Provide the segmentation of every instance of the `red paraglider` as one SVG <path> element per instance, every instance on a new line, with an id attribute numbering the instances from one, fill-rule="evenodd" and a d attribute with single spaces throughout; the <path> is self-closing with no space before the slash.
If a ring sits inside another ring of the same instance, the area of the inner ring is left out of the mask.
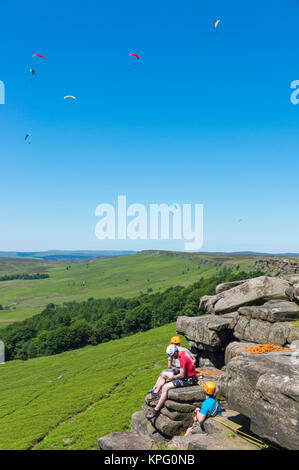
<path id="1" fill-rule="evenodd" d="M 45 57 L 39 54 L 33 54 L 32 57 L 39 57 L 45 60 L 46 60 Z"/>
<path id="2" fill-rule="evenodd" d="M 140 59 L 138 55 L 134 53 L 130 53 L 132 54 L 129 54 L 129 56 L 133 56 L 137 58 L 138 61 Z"/>

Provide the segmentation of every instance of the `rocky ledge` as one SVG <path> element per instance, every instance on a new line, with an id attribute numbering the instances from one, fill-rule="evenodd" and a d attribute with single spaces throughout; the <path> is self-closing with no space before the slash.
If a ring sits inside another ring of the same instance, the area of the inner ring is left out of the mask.
<path id="1" fill-rule="evenodd" d="M 286 279 L 282 279 L 265 276 L 247 280 L 223 284 L 217 287 L 215 295 L 202 297 L 199 308 L 199 317 L 180 316 L 177 321 L 177 332 L 187 338 L 191 350 L 197 358 L 198 367 L 201 368 L 199 385 L 188 388 L 171 390 L 159 416 L 151 422 L 146 419 L 146 414 L 156 403 L 146 397 L 143 409 L 132 416 L 131 433 L 114 433 L 99 439 L 100 449 L 152 449 L 156 448 L 197 449 L 248 449 L 266 448 L 273 445 L 286 449 L 299 449 L 299 329 L 295 328 L 289 321 L 299 319 L 299 276 L 294 275 Z M 195 408 L 201 405 L 204 398 L 203 384 L 210 379 L 217 383 L 218 396 L 228 409 L 221 418 L 209 418 L 205 426 L 208 434 L 198 434 L 184 437 L 185 430 L 192 424 Z M 278 351 L 259 354 L 260 350 L 257 345 L 268 343 L 284 349 Z M 246 438 L 242 433 L 246 429 Z"/>

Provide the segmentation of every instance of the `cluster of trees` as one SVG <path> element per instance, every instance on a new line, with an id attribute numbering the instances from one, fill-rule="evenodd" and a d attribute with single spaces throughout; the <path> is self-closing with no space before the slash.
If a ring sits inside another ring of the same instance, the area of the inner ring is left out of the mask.
<path id="1" fill-rule="evenodd" d="M 32 274 L 25 273 L 21 274 L 16 274 L 6 275 L 0 276 L 0 281 L 21 280 L 19 279 L 26 280 L 45 279 L 50 277 L 49 274 L 44 274 L 40 273 Z"/>
<path id="2" fill-rule="evenodd" d="M 215 288 L 219 283 L 254 277 L 263 274 L 259 272 L 249 273 L 231 271 L 224 274 L 218 274 L 206 279 L 201 279 L 197 282 L 187 287 L 178 286 L 169 288 L 163 292 L 151 293 L 146 293 L 133 298 L 126 299 L 121 297 L 102 299 L 90 299 L 84 302 L 70 302 L 60 306 L 49 304 L 41 313 L 22 322 L 13 324 L 0 331 L 0 339 L 5 343 L 7 360 L 18 359 L 24 360 L 30 358 L 60 353 L 72 349 L 80 348 L 89 344 L 94 345 L 116 339 L 163 325 L 175 321 L 179 315 L 195 316 L 199 314 L 198 307 L 201 296 L 214 294 Z"/>

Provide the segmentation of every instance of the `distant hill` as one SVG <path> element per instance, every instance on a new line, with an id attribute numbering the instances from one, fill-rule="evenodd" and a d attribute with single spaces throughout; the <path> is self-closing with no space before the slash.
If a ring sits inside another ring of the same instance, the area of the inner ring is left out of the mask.
<path id="1" fill-rule="evenodd" d="M 58 259 L 54 260 L 38 258 L 39 252 L 29 253 L 37 257 L 22 256 L 17 257 L 0 257 L 0 275 L 47 273 L 51 278 L 38 280 L 11 280 L 0 283 L 0 304 L 3 308 L 0 312 L 0 328 L 12 322 L 22 320 L 42 311 L 48 303 L 61 304 L 66 302 L 87 300 L 91 297 L 102 298 L 121 296 L 127 298 L 149 290 L 154 292 L 177 285 L 186 286 L 202 278 L 212 276 L 225 268 L 231 268 L 243 270 L 252 270 L 257 259 L 266 259 L 266 255 L 240 254 L 193 253 L 153 250 L 127 255 L 123 252 L 101 252 L 106 253 L 107 257 L 102 259 L 88 258 L 92 254 L 99 254 L 100 252 L 85 251 L 69 252 L 41 252 L 46 256 L 51 256 L 68 254 L 88 257 L 78 260 L 74 259 Z"/>
<path id="2" fill-rule="evenodd" d="M 87 300 L 91 297 L 98 298 L 103 298 L 120 296 L 128 298 L 150 290 L 154 292 L 177 285 L 187 286 L 201 278 L 212 276 L 224 268 L 239 267 L 242 271 L 252 267 L 254 260 L 240 256 L 202 255 L 178 254 L 165 252 L 158 255 L 146 252 L 124 256 L 115 256 L 107 259 L 78 262 L 63 260 L 56 261 L 31 258 L 0 258 L 0 275 L 24 273 L 49 273 L 50 279 L 34 280 L 13 280 L 0 283 L 0 303 L 4 309 L 0 311 L 0 328 L 11 322 L 22 320 L 42 311 L 48 303 L 61 304 L 65 302 Z"/>
<path id="3" fill-rule="evenodd" d="M 244 256 L 267 257 L 299 257 L 299 253 L 274 253 L 245 251 L 235 252 L 206 252 L 202 251 L 196 252 L 181 252 L 177 251 L 159 250 L 144 250 L 140 253 L 163 254 L 179 254 L 188 256 L 189 255 L 211 255 L 209 256 L 218 255 Z"/>
<path id="4" fill-rule="evenodd" d="M 33 259 L 54 260 L 71 260 L 84 261 L 94 259 L 104 259 L 118 256 L 122 256 L 136 253 L 136 251 L 97 251 L 79 250 L 75 251 L 61 250 L 48 250 L 50 251 L 32 252 L 6 252 L 4 251 L 0 252 L 0 258 L 29 258 Z"/>

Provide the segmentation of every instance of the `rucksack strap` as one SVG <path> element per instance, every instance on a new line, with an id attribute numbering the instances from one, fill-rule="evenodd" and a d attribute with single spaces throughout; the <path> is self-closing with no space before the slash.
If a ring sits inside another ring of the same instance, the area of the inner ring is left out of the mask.
<path id="1" fill-rule="evenodd" d="M 217 416 L 219 409 L 219 402 L 216 398 L 215 401 L 216 406 L 215 409 L 213 413 L 211 413 L 212 407 L 213 409 L 214 403 L 210 410 L 208 414 L 208 418 L 210 415 L 210 417 L 214 417 Z"/>

